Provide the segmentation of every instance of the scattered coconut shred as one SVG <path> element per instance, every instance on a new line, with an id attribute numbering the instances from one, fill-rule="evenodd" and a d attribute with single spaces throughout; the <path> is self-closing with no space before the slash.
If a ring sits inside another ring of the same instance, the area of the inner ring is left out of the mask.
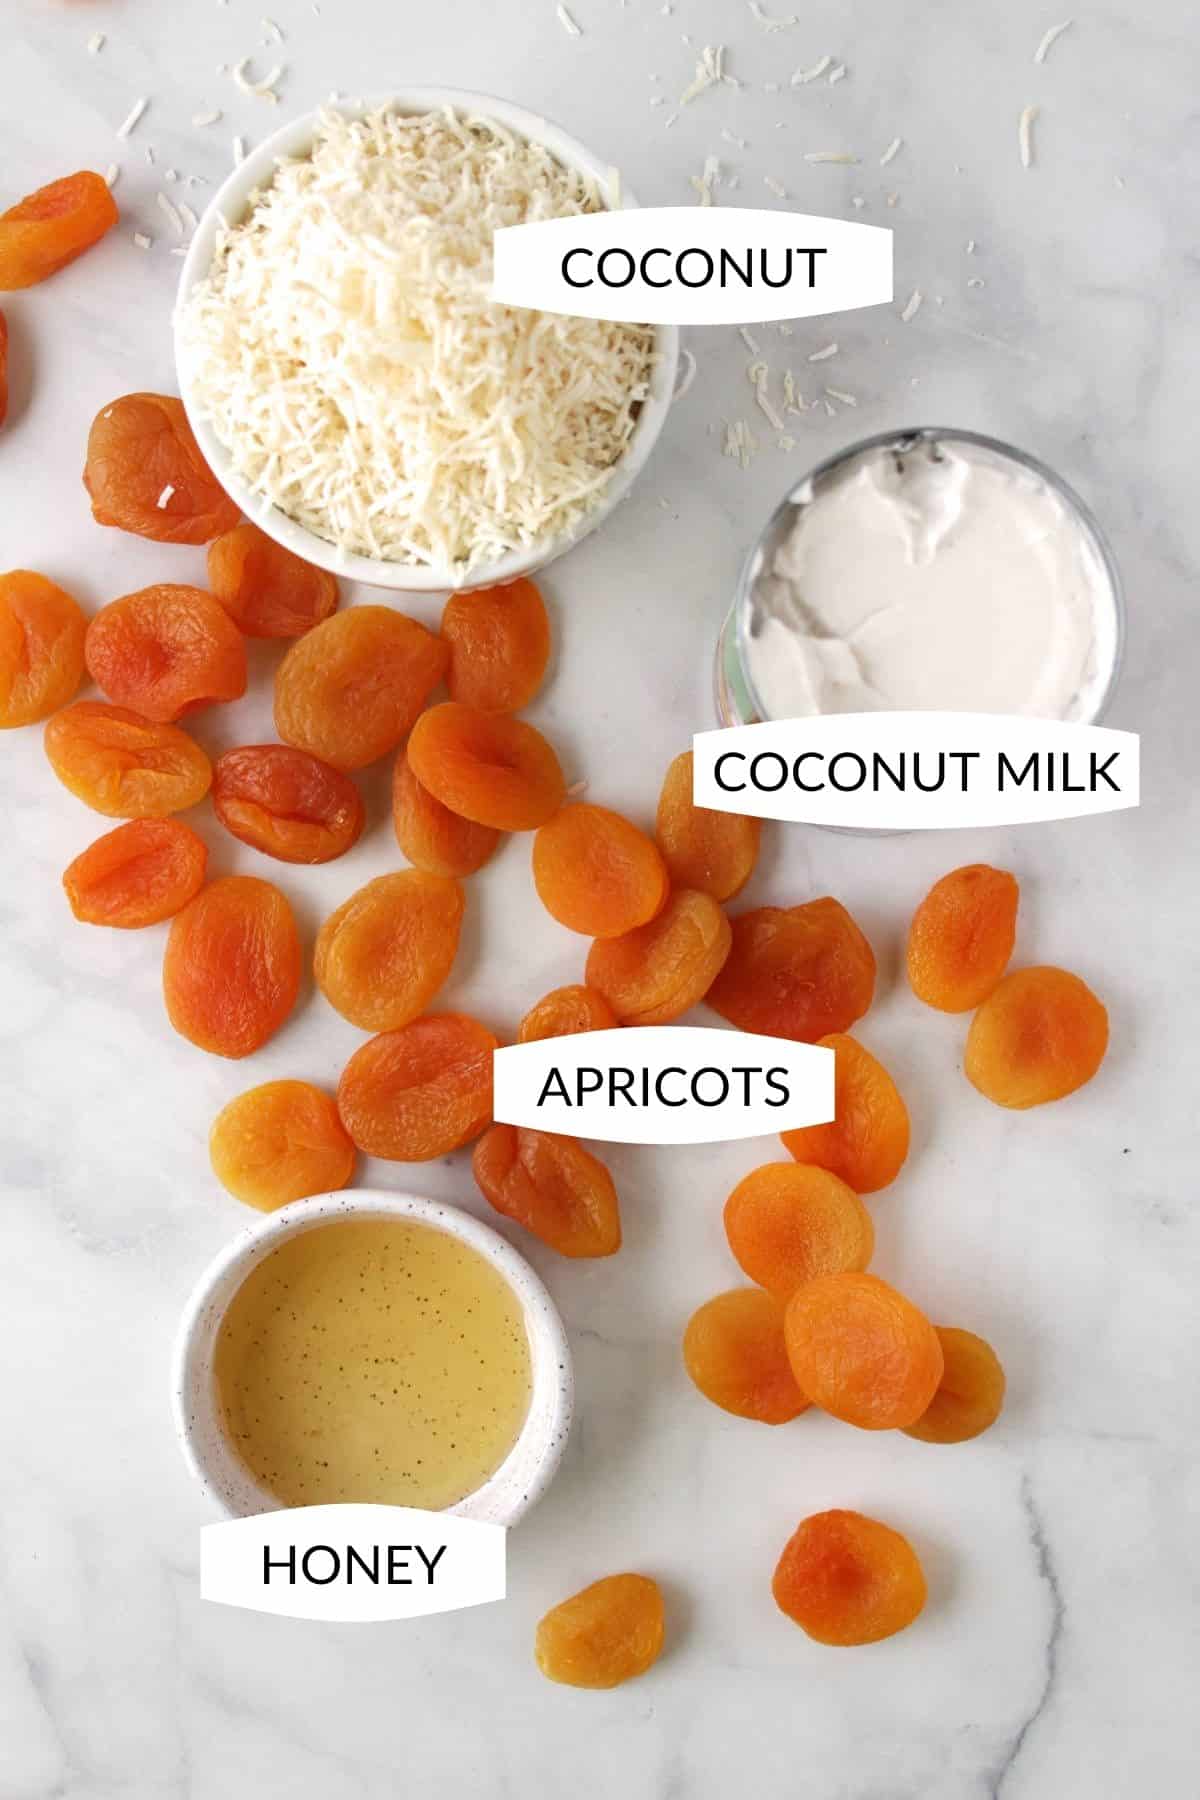
<path id="1" fill-rule="evenodd" d="M 493 231 L 500 226 L 604 210 L 601 192 L 591 181 L 490 120 L 445 111 L 405 118 L 384 108 L 357 122 L 325 110 L 311 157 L 283 162 L 244 222 L 221 233 L 211 273 L 191 294 L 181 315 L 182 339 L 195 397 L 242 480 L 287 515 L 345 551 L 420 565 L 453 565 L 457 572 L 572 530 L 598 501 L 629 442 L 648 388 L 655 336 L 648 327 L 500 307 L 490 301 Z"/>

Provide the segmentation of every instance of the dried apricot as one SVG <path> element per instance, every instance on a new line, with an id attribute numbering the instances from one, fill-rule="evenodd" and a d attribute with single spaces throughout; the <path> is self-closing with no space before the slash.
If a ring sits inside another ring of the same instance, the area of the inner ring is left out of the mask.
<path id="1" fill-rule="evenodd" d="M 0 575 L 0 729 L 22 726 L 41 720 L 71 700 L 83 676 L 87 620 L 74 598 L 43 576 L 29 570 L 16 570 Z"/>
<path id="2" fill-rule="evenodd" d="M 418 719 L 408 745 L 408 761 L 419 782 L 449 809 L 472 821 L 503 831 L 529 831 L 546 823 L 561 807 L 566 789 L 557 756 L 545 738 L 531 725 L 503 715 L 490 715 L 452 700 L 433 707 Z"/>
<path id="3" fill-rule="evenodd" d="M 805 1518 L 784 1548 L 773 1576 L 772 1591 L 778 1607 L 818 1643 L 835 1646 L 863 1645 L 890 1637 L 910 1625 L 923 1610 L 927 1591 L 921 1563 L 908 1540 L 893 1529 L 856 1511 L 832 1510 Z"/>
<path id="4" fill-rule="evenodd" d="M 463 890 L 456 880 L 412 869 L 376 878 L 358 890 L 326 919 L 317 937 L 314 965 L 315 981 L 332 1005 L 349 1021 L 367 1031 L 396 1031 L 421 1015 L 449 975 L 457 951 L 464 908 Z"/>
<path id="5" fill-rule="evenodd" d="M 216 1177 L 235 1198 L 268 1212 L 296 1200 L 343 1189 L 353 1173 L 355 1150 L 340 1120 L 334 1099 L 319 1088 L 300 1080 L 278 1080 L 254 1087 L 228 1103 L 215 1120 L 210 1135 L 210 1157 Z"/>
<path id="6" fill-rule="evenodd" d="M 618 937 L 596 940 L 585 964 L 587 982 L 605 996 L 623 1025 L 661 1025 L 673 1021 L 704 998 L 729 954 L 732 937 L 730 923 L 717 903 L 706 893 L 675 891 L 656 918 Z"/>
<path id="7" fill-rule="evenodd" d="M 906 1158 L 911 1136 L 906 1106 L 887 1070 L 856 1038 L 838 1032 L 819 1039 L 820 1045 L 835 1052 L 835 1120 L 782 1133 L 782 1142 L 798 1163 L 815 1164 L 836 1174 L 858 1194 L 874 1192 L 893 1182 Z"/>
<path id="8" fill-rule="evenodd" d="M 708 1005 L 740 1029 L 814 1043 L 827 1034 L 844 1032 L 869 1009 L 874 993 L 876 965 L 871 946 L 847 910 L 834 898 L 824 897 L 790 908 L 762 907 L 732 919 L 733 947 L 707 997 Z"/>
<path id="9" fill-rule="evenodd" d="M 163 983 L 168 1017 L 176 1030 L 199 1048 L 230 1058 L 242 1058 L 260 1048 L 289 1017 L 299 990 L 301 966 L 300 943 L 292 910 L 285 896 L 273 884 L 250 876 L 227 876 L 209 884 L 173 919 L 164 956 Z"/>
<path id="10" fill-rule="evenodd" d="M 496 1211 L 518 1223 L 560 1254 L 574 1258 L 608 1256 L 620 1249 L 621 1235 L 618 1200 L 612 1177 L 603 1163 L 584 1149 L 575 1138 L 497 1123 L 482 1137 L 473 1154 L 473 1173 L 481 1192 Z"/>
<path id="11" fill-rule="evenodd" d="M 669 883 L 665 864 L 653 841 L 622 816 L 601 806 L 578 802 L 563 806 L 535 835 L 532 856 L 534 883 L 543 905 L 558 922 L 582 934 L 598 938 L 618 937 L 653 919 L 668 899 Z"/>
<path id="12" fill-rule="evenodd" d="M 796 1289 L 786 1307 L 785 1330 L 789 1359 L 800 1388 L 814 1404 L 845 1422 L 870 1430 L 908 1427 L 924 1415 L 942 1379 L 944 1364 L 941 1342 L 929 1320 L 906 1297 L 875 1275 L 850 1271 L 821 1275 Z"/>
<path id="13" fill-rule="evenodd" d="M 57 180 L 32 193 L 0 215 L 0 292 L 34 286 L 70 263 L 99 240 L 118 220 L 118 210 L 105 180 L 99 174 L 84 171 Z"/>
<path id="14" fill-rule="evenodd" d="M 786 1353 L 782 1306 L 775 1297 L 759 1288 L 739 1288 L 717 1295 L 694 1312 L 684 1332 L 683 1355 L 688 1374 L 705 1397 L 728 1412 L 771 1425 L 783 1424 L 798 1416 L 810 1404 L 797 1385 Z"/>
<path id="15" fill-rule="evenodd" d="M 206 873 L 207 849 L 202 839 L 188 826 L 174 819 L 148 819 L 131 821 L 102 836 L 70 864 L 63 876 L 63 884 L 74 916 L 82 922 L 127 929 L 152 925 L 175 915 L 201 890 Z"/>
<path id="16" fill-rule="evenodd" d="M 451 698 L 488 713 L 511 713 L 526 706 L 540 687 L 549 658 L 551 643 L 549 621 L 539 588 L 529 579 L 520 579 L 508 585 L 450 596 L 441 620 L 441 634 L 451 647 L 447 684 Z"/>
<path id="17" fill-rule="evenodd" d="M 7 415 L 9 396 L 8 360 L 9 337 L 7 319 L 2 309 L 0 309 L 0 426 L 4 425 Z"/>
<path id="18" fill-rule="evenodd" d="M 285 862 L 311 865 L 329 862 L 343 855 L 357 842 L 364 825 L 364 806 L 358 790 L 351 778 L 306 752 L 282 744 L 244 746 L 224 753 L 214 765 L 212 794 L 215 815 L 232 835 L 265 854 Z"/>
<path id="19" fill-rule="evenodd" d="M 517 1042 L 524 1043 L 597 1030 L 615 1029 L 619 1022 L 607 1000 L 593 988 L 581 985 L 571 985 L 552 990 L 525 1014 L 518 1028 Z"/>
<path id="20" fill-rule="evenodd" d="M 641 1574 L 624 1573 L 603 1578 L 551 1609 L 538 1624 L 535 1640 L 535 1658 L 539 1669 L 549 1680 L 586 1689 L 609 1689 L 646 1672 L 661 1654 L 664 1636 L 664 1611 L 662 1595 L 657 1583 Z"/>
<path id="21" fill-rule="evenodd" d="M 160 584 L 140 590 L 107 604 L 93 617 L 87 629 L 85 651 L 88 673 L 115 704 L 129 707 L 154 722 L 170 723 L 204 706 L 241 697 L 247 686 L 247 665 L 244 639 L 222 608 L 203 590 L 180 584 Z"/>
<path id="22" fill-rule="evenodd" d="M 455 813 L 433 796 L 413 774 L 404 749 L 397 756 L 393 779 L 393 823 L 398 844 L 410 863 L 418 868 L 444 876 L 464 877 L 477 871 L 491 858 L 503 835 L 492 827 L 478 824 Z"/>
<path id="23" fill-rule="evenodd" d="M 464 1014 L 430 1014 L 399 1029 L 376 1036 L 358 1050 L 344 1069 L 338 1088 L 338 1112 L 353 1142 L 366 1154 L 397 1161 L 427 1161 L 447 1154 L 477 1137 L 490 1122 L 493 1101 L 492 1058 L 498 1042 L 482 1024 Z"/>
<path id="24" fill-rule="evenodd" d="M 336 611 L 340 592 L 333 575 L 312 565 L 272 539 L 252 523 L 243 521 L 211 543 L 207 555 L 208 584 L 213 594 L 245 635 L 257 638 L 294 638 L 302 635 Z"/>
<path id="25" fill-rule="evenodd" d="M 704 892 L 721 902 L 732 899 L 746 885 L 755 868 L 760 846 L 761 821 L 755 818 L 699 807 L 693 800 L 694 759 L 691 750 L 676 757 L 667 770 L 657 807 L 656 838 L 674 885 Z"/>
<path id="26" fill-rule="evenodd" d="M 926 1412 L 913 1424 L 905 1428 L 907 1435 L 928 1442 L 945 1444 L 962 1442 L 976 1437 L 992 1425 L 1002 1409 L 1006 1384 L 1004 1371 L 992 1347 L 982 1338 L 964 1329 L 936 1327 L 943 1352 L 944 1370 L 940 1384 Z"/>
<path id="27" fill-rule="evenodd" d="M 731 1192 L 724 1207 L 724 1224 L 731 1251 L 745 1274 L 783 1300 L 815 1276 L 866 1269 L 874 1249 L 874 1225 L 862 1201 L 845 1182 L 821 1167 L 779 1162 L 763 1165 L 742 1179 Z"/>
<path id="28" fill-rule="evenodd" d="M 201 545 L 230 530 L 238 523 L 239 510 L 224 492 L 199 449 L 181 401 L 176 396 L 136 392 L 117 399 L 98 413 L 90 430 L 83 481 L 91 497 L 93 517 L 99 524 L 115 527 L 156 541 Z"/>
<path id="29" fill-rule="evenodd" d="M 964 1060 L 966 1077 L 981 1093 L 998 1105 L 1019 1110 L 1061 1099 L 1089 1082 L 1101 1065 L 1108 1047 L 1108 1012 L 1082 979 L 1057 967 L 1037 966 L 1018 970 L 1003 979 L 976 1012 L 969 1029 Z"/>
<path id="30" fill-rule="evenodd" d="M 1010 873 L 980 863 L 956 869 L 937 881 L 914 913 L 907 945 L 907 972 L 913 994 L 932 1007 L 952 1014 L 975 1009 L 994 989 L 1003 975 L 1013 952 L 1020 886 Z"/>
<path id="31" fill-rule="evenodd" d="M 281 738 L 346 772 L 361 768 L 390 752 L 408 734 L 430 695 L 445 673 L 448 647 L 416 621 L 384 605 L 360 605 L 325 619 L 290 647 L 277 670 L 275 685 L 275 724 Z"/>
<path id="32" fill-rule="evenodd" d="M 99 702 L 79 701 L 49 719 L 45 731 L 45 751 L 57 777 L 72 793 L 103 815 L 134 819 L 166 816 L 197 804 L 209 790 L 213 772 L 206 753 L 179 727 L 153 723 L 131 711 Z"/>

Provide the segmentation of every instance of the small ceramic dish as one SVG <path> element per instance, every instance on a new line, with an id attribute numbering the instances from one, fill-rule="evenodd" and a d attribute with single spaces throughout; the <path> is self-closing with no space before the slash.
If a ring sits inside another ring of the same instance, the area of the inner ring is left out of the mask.
<path id="1" fill-rule="evenodd" d="M 233 1450 L 220 1418 L 213 1368 L 215 1346 L 225 1311 L 251 1270 L 286 1239 L 336 1221 L 399 1218 L 414 1220 L 455 1237 L 485 1258 L 502 1276 L 520 1301 L 530 1348 L 532 1384 L 530 1404 L 521 1432 L 503 1463 L 483 1485 L 446 1510 L 453 1514 L 509 1527 L 540 1499 L 557 1469 L 568 1437 L 573 1407 L 572 1363 L 564 1327 L 547 1290 L 527 1262 L 496 1232 L 464 1211 L 426 1198 L 386 1191 L 349 1190 L 296 1202 L 264 1217 L 234 1238 L 204 1272 L 186 1304 L 178 1330 L 172 1366 L 172 1397 L 175 1422 L 187 1466 L 227 1514 L 236 1518 L 280 1509 L 280 1500 L 258 1484 Z"/>
<path id="2" fill-rule="evenodd" d="M 309 562 L 348 580 L 405 592 L 467 591 L 512 581 L 543 566 L 596 530 L 626 495 L 648 459 L 665 423 L 674 393 L 679 355 L 679 330 L 673 326 L 656 327 L 656 359 L 650 375 L 650 391 L 641 408 L 630 442 L 595 507 L 581 518 L 574 529 L 471 569 L 467 576 L 451 567 L 425 566 L 338 552 L 335 546 L 264 501 L 233 469 L 229 455 L 197 405 L 178 322 L 182 303 L 210 269 L 222 223 L 236 223 L 247 214 L 255 191 L 271 183 L 277 159 L 304 157 L 312 148 L 319 114 L 313 112 L 287 124 L 254 149 L 224 182 L 201 218 L 184 259 L 176 305 L 175 356 L 181 396 L 200 448 L 224 489 L 241 510 L 275 540 Z M 337 111 L 356 119 L 384 104 L 409 115 L 445 108 L 494 119 L 528 140 L 544 146 L 561 162 L 582 171 L 607 192 L 613 169 L 553 123 L 514 104 L 487 95 L 423 85 L 355 105 L 339 103 Z M 621 209 L 637 206 L 635 198 L 623 187 Z"/>

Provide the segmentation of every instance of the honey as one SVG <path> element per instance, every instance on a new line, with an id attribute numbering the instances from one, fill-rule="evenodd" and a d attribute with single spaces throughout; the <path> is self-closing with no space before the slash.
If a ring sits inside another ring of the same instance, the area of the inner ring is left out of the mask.
<path id="1" fill-rule="evenodd" d="M 404 1219 L 335 1220 L 286 1239 L 254 1268 L 232 1299 L 218 1333 L 213 1366 L 219 1404 L 230 1441 L 254 1478 L 286 1506 L 339 1502 L 377 1502 L 442 1510 L 475 1490 L 499 1467 L 520 1434 L 531 1396 L 531 1360 L 520 1300 L 499 1271 L 473 1248 L 446 1232 Z"/>

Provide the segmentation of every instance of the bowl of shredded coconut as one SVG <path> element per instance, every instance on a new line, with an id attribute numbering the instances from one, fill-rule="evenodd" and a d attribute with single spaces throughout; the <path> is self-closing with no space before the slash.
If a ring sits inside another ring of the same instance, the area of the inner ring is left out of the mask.
<path id="1" fill-rule="evenodd" d="M 309 561 L 349 579 L 407 591 L 473 588 L 509 581 L 540 567 L 595 528 L 625 494 L 651 452 L 670 406 L 679 352 L 676 330 L 505 307 L 490 300 L 494 229 L 632 204 L 614 172 L 557 128 L 513 105 L 490 97 L 431 88 L 409 90 L 383 103 L 329 106 L 286 127 L 253 152 L 222 187 L 201 222 L 185 260 L 175 316 L 175 347 L 182 398 L 201 448 L 230 497 L 270 536 Z"/>

